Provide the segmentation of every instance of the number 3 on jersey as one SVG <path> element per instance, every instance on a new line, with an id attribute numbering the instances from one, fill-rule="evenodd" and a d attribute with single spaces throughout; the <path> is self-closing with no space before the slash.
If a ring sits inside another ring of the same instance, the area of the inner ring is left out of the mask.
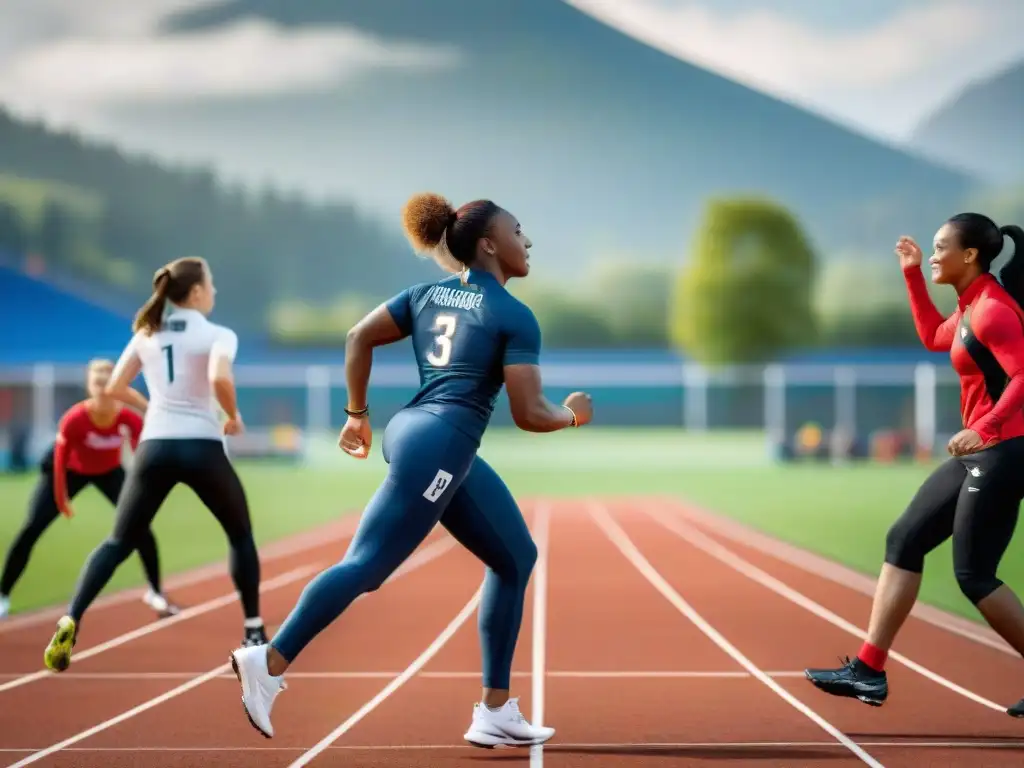
<path id="1" fill-rule="evenodd" d="M 426 355 L 426 360 L 435 367 L 445 367 L 450 361 L 452 346 L 452 339 L 457 326 L 457 317 L 449 314 L 442 314 L 435 317 L 434 329 L 441 332 L 433 339 L 437 349 L 430 352 Z"/>

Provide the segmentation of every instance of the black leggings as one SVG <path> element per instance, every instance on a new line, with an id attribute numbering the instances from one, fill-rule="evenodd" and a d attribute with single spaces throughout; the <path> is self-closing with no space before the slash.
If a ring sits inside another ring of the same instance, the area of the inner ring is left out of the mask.
<path id="1" fill-rule="evenodd" d="M 24 525 L 14 539 L 8 552 L 0 582 L 0 595 L 9 596 L 27 566 L 32 550 L 49 526 L 60 514 L 54 495 L 54 480 L 51 468 L 44 466 L 31 496 L 28 515 Z M 116 505 L 125 479 L 125 471 L 119 466 L 112 471 L 99 475 L 85 475 L 72 471 L 66 471 L 66 486 L 69 499 L 73 499 L 90 484 L 96 487 L 112 504 Z M 156 540 L 148 526 L 138 537 L 137 548 L 148 581 L 153 591 L 159 593 L 161 589 L 159 559 Z"/>
<path id="2" fill-rule="evenodd" d="M 1021 501 L 1024 496 L 1024 438 L 1015 438 L 967 456 L 951 458 L 938 467 L 919 489 L 906 510 L 887 533 L 885 562 L 908 571 L 922 573 L 925 555 L 952 536 L 955 575 L 962 592 L 975 605 L 1003 585 L 995 573 L 1014 533 Z"/>
<path id="3" fill-rule="evenodd" d="M 259 614 L 260 565 L 253 538 L 247 500 L 241 483 L 219 440 L 205 439 L 159 439 L 141 441 L 117 505 L 117 517 L 112 535 L 91 554 L 80 577 L 69 611 L 70 616 L 78 621 L 121 564 L 145 535 L 161 506 L 175 486 L 180 483 L 189 487 L 220 523 L 228 538 L 231 550 L 231 573 L 240 595 L 246 618 L 257 618 Z"/>

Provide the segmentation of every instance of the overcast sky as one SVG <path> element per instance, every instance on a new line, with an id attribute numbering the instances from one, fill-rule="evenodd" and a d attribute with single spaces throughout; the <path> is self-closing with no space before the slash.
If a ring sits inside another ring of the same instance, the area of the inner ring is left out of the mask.
<path id="1" fill-rule="evenodd" d="M 1024 0 L 567 0 L 656 47 L 879 136 L 899 140 L 906 138 L 919 120 L 965 84 L 1024 59 Z"/>
<path id="2" fill-rule="evenodd" d="M 1024 58 L 1024 0 L 566 0 L 661 49 L 886 139 L 903 140 L 922 117 L 962 85 Z M 220 95 L 329 87 L 372 68 L 447 66 L 458 51 L 427 49 L 374 39 L 354 29 L 327 26 L 301 33 L 250 20 L 205 34 L 162 36 L 156 30 L 157 21 L 170 11 L 215 3 L 219 0 L 0 0 L 0 100 L 20 111 L 89 127 L 105 128 L 104 106 L 114 101 L 178 99 L 193 93 Z"/>

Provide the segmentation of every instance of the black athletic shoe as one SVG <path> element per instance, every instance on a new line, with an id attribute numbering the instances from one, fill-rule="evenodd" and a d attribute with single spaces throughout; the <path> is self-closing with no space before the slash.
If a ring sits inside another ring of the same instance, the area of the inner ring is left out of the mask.
<path id="1" fill-rule="evenodd" d="M 805 669 L 805 675 L 818 689 L 835 696 L 855 698 L 872 706 L 881 706 L 887 698 L 888 692 L 887 680 L 885 672 L 876 672 L 858 659 L 845 658 L 843 667 L 835 669 Z"/>
<path id="2" fill-rule="evenodd" d="M 242 644 L 243 647 L 250 647 L 268 644 L 268 639 L 264 626 L 256 628 L 246 628 Z"/>
<path id="3" fill-rule="evenodd" d="M 1013 717 L 1020 718 L 1024 718 L 1024 699 L 1021 699 L 1018 703 L 1012 706 L 1007 709 L 1007 714 Z"/>

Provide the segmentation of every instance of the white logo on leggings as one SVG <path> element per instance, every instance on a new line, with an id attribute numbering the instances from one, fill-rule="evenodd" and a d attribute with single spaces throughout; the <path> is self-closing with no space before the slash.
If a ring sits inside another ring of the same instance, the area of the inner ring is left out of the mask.
<path id="1" fill-rule="evenodd" d="M 422 495 L 424 498 L 433 503 L 442 495 L 454 476 L 443 470 L 438 470 L 436 475 Z"/>

